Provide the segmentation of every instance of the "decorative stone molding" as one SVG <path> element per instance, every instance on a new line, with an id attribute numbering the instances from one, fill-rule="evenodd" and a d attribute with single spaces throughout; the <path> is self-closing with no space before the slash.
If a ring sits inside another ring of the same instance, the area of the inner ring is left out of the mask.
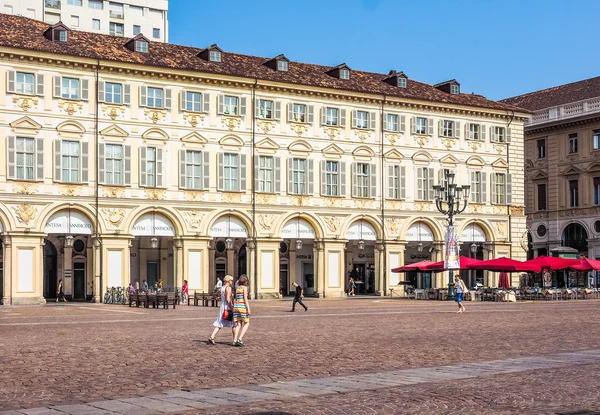
<path id="1" fill-rule="evenodd" d="M 546 159 L 539 159 L 535 162 L 535 166 L 541 168 L 547 167 L 546 166 Z M 527 167 L 526 168 L 527 170 Z"/>
<path id="2" fill-rule="evenodd" d="M 595 150 L 591 152 L 592 157 L 596 158 L 600 158 L 600 150 Z"/>
<path id="3" fill-rule="evenodd" d="M 290 198 L 290 203 L 294 206 L 308 206 L 309 204 L 309 197 L 305 195 L 291 195 Z"/>
<path id="4" fill-rule="evenodd" d="M 371 136 L 371 132 L 367 130 L 354 130 L 355 134 L 362 142 L 366 142 Z"/>
<path id="5" fill-rule="evenodd" d="M 242 198 L 240 193 L 222 193 L 222 201 L 228 203 L 241 203 Z"/>
<path id="6" fill-rule="evenodd" d="M 416 144 L 417 144 L 422 148 L 428 144 L 429 142 L 429 136 L 419 135 L 415 135 L 414 137 L 413 135 Z"/>
<path id="7" fill-rule="evenodd" d="M 337 127 L 324 127 L 324 132 L 331 140 L 338 138 L 340 135 L 341 128 Z"/>
<path id="8" fill-rule="evenodd" d="M 292 131 L 296 133 L 299 137 L 303 136 L 303 134 L 307 133 L 309 128 L 308 125 L 304 124 L 295 123 L 291 123 L 290 128 Z"/>
<path id="9" fill-rule="evenodd" d="M 342 207 L 342 200 L 339 198 L 327 197 L 322 198 L 322 200 L 324 200 L 326 206 L 329 207 Z"/>
<path id="10" fill-rule="evenodd" d="M 124 193 L 124 190 L 120 188 L 114 187 L 103 187 L 102 190 L 102 195 L 103 197 L 112 198 L 119 198 L 123 197 Z"/>
<path id="11" fill-rule="evenodd" d="M 144 194 L 148 200 L 164 200 L 166 197 L 166 191 L 162 189 L 145 189 Z"/>
<path id="12" fill-rule="evenodd" d="M 81 195 L 82 191 L 82 187 L 80 186 L 70 185 L 60 186 L 60 192 L 62 195 L 72 197 Z"/>
<path id="13" fill-rule="evenodd" d="M 72 115 L 77 112 L 82 112 L 83 107 L 83 103 L 80 101 L 73 101 L 61 99 L 59 99 L 59 107 L 65 112 L 69 115 Z"/>
<path id="14" fill-rule="evenodd" d="M 23 204 L 13 207 L 17 218 L 20 223 L 27 226 L 30 222 L 34 220 L 37 214 L 37 208 L 30 204 Z"/>
<path id="15" fill-rule="evenodd" d="M 505 222 L 497 222 L 494 224 L 494 228 L 498 236 L 503 237 L 505 237 L 507 232 L 506 231 L 507 227 L 507 223 Z"/>
<path id="16" fill-rule="evenodd" d="M 120 116 L 124 116 L 126 109 L 126 107 L 122 105 L 118 105 L 102 104 L 102 107 L 101 107 L 103 114 L 112 119 L 112 120 L 116 120 Z"/>
<path id="17" fill-rule="evenodd" d="M 265 134 L 267 134 L 272 131 L 274 131 L 276 125 L 275 122 L 271 121 L 263 120 L 258 120 L 257 123 L 258 128 L 262 130 Z"/>
<path id="18" fill-rule="evenodd" d="M 524 209 L 523 207 L 511 206 L 510 209 L 510 215 L 524 215 Z M 600 213 L 600 210 L 599 211 Z"/>
<path id="19" fill-rule="evenodd" d="M 571 161 L 576 161 L 579 157 L 579 153 L 577 153 L 567 154 L 566 158 Z"/>
<path id="20" fill-rule="evenodd" d="M 323 220 L 324 220 L 330 232 L 337 233 L 341 222 L 341 218 L 340 217 L 330 216 L 323 216 Z"/>
<path id="21" fill-rule="evenodd" d="M 433 211 L 433 205 L 431 202 L 423 201 L 419 201 L 414 203 L 414 210 L 421 211 Z"/>
<path id="22" fill-rule="evenodd" d="M 266 205 L 272 205 L 276 204 L 278 198 L 274 195 L 268 194 L 257 194 L 256 197 L 256 202 L 257 204 Z"/>
<path id="23" fill-rule="evenodd" d="M 205 216 L 206 215 L 202 212 L 198 210 L 194 210 L 192 211 L 185 211 L 184 213 L 184 217 L 189 228 L 193 230 L 197 230 L 201 228 L 201 224 Z"/>
<path id="24" fill-rule="evenodd" d="M 548 212 L 536 212 L 538 213 L 527 214 L 528 218 L 533 220 L 540 219 L 547 219 L 549 215 L 548 216 Z"/>
<path id="25" fill-rule="evenodd" d="M 204 192 L 200 191 L 185 191 L 184 194 L 185 199 L 189 201 L 202 201 L 204 198 Z"/>
<path id="26" fill-rule="evenodd" d="M 506 150 L 506 145 L 497 143 L 493 145 L 494 149 L 496 150 L 498 154 L 503 154 Z"/>
<path id="27" fill-rule="evenodd" d="M 529 248 L 528 233 L 526 230 L 521 236 L 520 241 L 519 240 L 520 245 L 523 250 L 523 251 L 527 252 Z"/>
<path id="28" fill-rule="evenodd" d="M 183 119 L 187 122 L 193 127 L 195 128 L 199 125 L 197 124 L 203 123 L 203 122 L 205 118 L 205 114 L 203 113 L 193 113 L 185 111 L 183 113 Z"/>
<path id="29" fill-rule="evenodd" d="M 477 152 L 482 145 L 483 144 L 482 141 L 476 140 L 467 140 L 469 146 L 473 152 Z"/>
<path id="30" fill-rule="evenodd" d="M 227 127 L 230 131 L 232 131 L 236 128 L 237 128 L 241 127 L 241 123 L 242 123 L 241 117 L 226 116 L 222 116 L 221 118 L 221 122 L 223 126 Z"/>
<path id="31" fill-rule="evenodd" d="M 119 227 L 124 219 L 125 212 L 125 208 L 102 208 L 101 210 L 106 220 L 114 227 Z"/>
<path id="32" fill-rule="evenodd" d="M 364 209 L 370 209 L 374 208 L 374 201 L 369 199 L 355 199 L 354 202 L 354 206 L 355 208 Z"/>
<path id="33" fill-rule="evenodd" d="M 14 192 L 18 194 L 28 195 L 37 193 L 37 184 L 35 183 L 15 183 L 13 189 Z"/>
<path id="34" fill-rule="evenodd" d="M 385 203 L 386 210 L 405 210 L 404 203 L 401 202 L 396 200 L 386 200 Z"/>
<path id="35" fill-rule="evenodd" d="M 509 208 L 508 210 L 508 206 L 494 205 L 492 210 L 493 212 L 493 214 L 500 215 L 504 215 L 508 214 Z M 520 209 L 522 213 L 523 212 L 523 208 L 517 208 L 515 209 Z"/>
<path id="36" fill-rule="evenodd" d="M 34 96 L 22 96 L 17 95 L 13 96 L 12 101 L 14 103 L 24 111 L 27 112 L 29 109 L 36 108 L 39 102 L 38 97 Z"/>
<path id="37" fill-rule="evenodd" d="M 447 137 L 443 137 L 441 141 L 442 141 L 442 143 L 448 150 L 454 147 L 456 143 L 458 140 L 454 138 Z"/>
<path id="38" fill-rule="evenodd" d="M 399 218 L 386 218 L 385 223 L 388 235 L 395 236 L 399 236 L 400 231 L 402 222 Z"/>
<path id="39" fill-rule="evenodd" d="M 275 215 L 267 214 L 261 214 L 259 215 L 258 216 L 258 222 L 261 228 L 265 231 L 270 231 L 272 228 L 273 224 L 275 220 Z"/>
<path id="40" fill-rule="evenodd" d="M 398 142 L 400 138 L 400 134 L 396 133 L 385 133 L 385 138 L 393 145 L 395 145 L 397 141 Z"/>
<path id="41" fill-rule="evenodd" d="M 468 205 L 469 212 L 478 214 L 482 212 L 482 207 L 484 207 L 480 204 L 470 203 Z"/>
<path id="42" fill-rule="evenodd" d="M 166 119 L 167 114 L 167 110 L 156 109 L 152 109 L 146 108 L 144 111 L 145 116 L 149 119 L 155 124 L 164 119 Z"/>

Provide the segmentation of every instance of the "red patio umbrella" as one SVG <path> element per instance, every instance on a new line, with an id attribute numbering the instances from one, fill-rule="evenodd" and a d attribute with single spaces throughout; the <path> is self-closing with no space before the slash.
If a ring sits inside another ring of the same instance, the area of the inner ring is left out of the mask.
<path id="1" fill-rule="evenodd" d="M 507 272 L 501 272 L 499 275 L 499 279 L 498 286 L 501 288 L 508 288 L 510 287 L 509 276 Z"/>
<path id="2" fill-rule="evenodd" d="M 562 258 L 556 257 L 543 256 L 539 256 L 539 257 L 526 261 L 526 264 L 531 264 L 539 266 L 543 269 L 561 270 L 571 267 L 569 266 L 579 265 L 580 261 L 577 259 Z"/>
<path id="3" fill-rule="evenodd" d="M 425 269 L 427 265 L 432 264 L 432 261 L 428 260 L 423 260 L 425 261 L 422 261 L 406 265 L 392 269 L 391 271 L 396 273 L 405 272 L 412 272 L 416 271 L 421 272 L 425 272 Z"/>
<path id="4" fill-rule="evenodd" d="M 500 258 L 483 261 L 480 263 L 471 265 L 469 269 L 482 270 L 494 271 L 499 272 L 540 272 L 542 268 L 538 265 L 530 264 L 504 257 Z"/>
<path id="5" fill-rule="evenodd" d="M 477 264 L 484 262 L 485 261 L 475 259 L 470 257 L 460 256 L 459 258 L 460 270 L 465 270 L 474 269 L 470 266 Z M 444 265 L 444 261 L 439 261 L 441 262 L 430 263 L 426 268 L 427 271 L 431 271 L 435 272 L 440 271 L 445 271 Z"/>
<path id="6" fill-rule="evenodd" d="M 574 260 L 578 262 L 579 263 L 571 266 L 570 267 L 571 269 L 575 271 L 589 271 L 600 270 L 600 261 L 595 260 L 587 258 L 586 259 L 585 257 L 578 260 Z"/>

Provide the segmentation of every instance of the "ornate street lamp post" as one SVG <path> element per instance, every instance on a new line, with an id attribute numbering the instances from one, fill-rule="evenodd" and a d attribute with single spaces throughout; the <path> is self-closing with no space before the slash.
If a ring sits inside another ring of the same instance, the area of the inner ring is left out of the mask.
<path id="1" fill-rule="evenodd" d="M 436 207 L 440 212 L 448 217 L 448 232 L 454 232 L 454 217 L 464 211 L 467 207 L 470 190 L 470 185 L 457 186 L 454 182 L 455 174 L 450 172 L 445 172 L 445 181 L 446 187 L 439 185 L 434 186 Z M 449 269 L 448 300 L 454 300 L 455 296 L 454 287 L 454 269 Z M 446 260 L 448 257 L 448 243 L 446 243 Z"/>

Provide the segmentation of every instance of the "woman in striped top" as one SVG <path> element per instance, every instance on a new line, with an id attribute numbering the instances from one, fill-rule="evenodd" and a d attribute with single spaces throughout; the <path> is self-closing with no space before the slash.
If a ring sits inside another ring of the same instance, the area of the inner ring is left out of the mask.
<path id="1" fill-rule="evenodd" d="M 238 286 L 235 292 L 234 315 L 234 320 L 237 324 L 235 328 L 235 332 L 233 345 L 240 347 L 245 346 L 243 338 L 249 327 L 249 316 L 251 313 L 248 301 L 248 277 L 244 274 L 238 279 Z"/>

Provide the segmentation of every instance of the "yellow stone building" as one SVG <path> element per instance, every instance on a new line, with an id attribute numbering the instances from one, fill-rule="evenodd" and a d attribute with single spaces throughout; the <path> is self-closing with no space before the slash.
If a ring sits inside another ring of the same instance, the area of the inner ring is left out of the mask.
<path id="1" fill-rule="evenodd" d="M 471 206 L 457 218 L 463 254 L 483 257 L 505 255 L 523 259 L 522 238 L 526 230 L 523 209 L 523 121 L 528 115 L 518 108 L 462 92 L 455 80 L 432 86 L 411 79 L 401 72 L 377 74 L 354 70 L 343 64 L 333 68 L 290 61 L 283 54 L 271 59 L 224 52 L 215 45 L 203 49 L 151 42 L 142 36 L 126 39 L 70 30 L 62 24 L 52 26 L 26 18 L 0 14 L 0 79 L 0 141 L 0 223 L 2 235 L 2 296 L 4 304 L 38 304 L 55 298 L 56 281 L 63 278 L 67 299 L 99 301 L 106 288 L 162 279 L 165 286 L 180 287 L 185 278 L 191 290 L 211 290 L 217 276 L 249 274 L 252 297 L 267 298 L 289 293 L 293 280 L 303 285 L 307 294 L 329 297 L 343 296 L 351 270 L 359 283 L 359 292 L 387 295 L 406 277 L 389 271 L 396 266 L 424 259 L 443 260 L 445 217 L 436 211 L 432 189 L 446 170 L 456 172 L 458 184 L 471 184 Z M 444 274 L 406 276 L 418 287 L 446 285 Z M 495 286 L 496 275 L 467 275 L 472 286 L 476 280 Z"/>

